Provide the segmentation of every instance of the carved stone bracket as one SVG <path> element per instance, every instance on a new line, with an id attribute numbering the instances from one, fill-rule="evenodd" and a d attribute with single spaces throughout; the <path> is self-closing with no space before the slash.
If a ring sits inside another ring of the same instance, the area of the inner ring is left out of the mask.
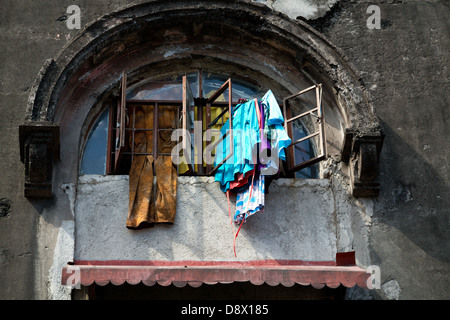
<path id="1" fill-rule="evenodd" d="M 54 161 L 59 160 L 60 149 L 59 146 L 59 126 L 46 122 L 35 122 L 19 126 L 20 152 L 21 161 L 25 164 L 25 173 L 24 194 L 26 197 L 47 198 L 52 197 L 52 174 Z"/>
<path id="2" fill-rule="evenodd" d="M 379 158 L 384 138 L 384 134 L 380 131 L 366 134 L 361 134 L 350 130 L 346 130 L 342 152 L 342 161 L 349 163 L 352 190 L 352 194 L 356 197 L 375 197 L 379 195 L 380 187 L 378 176 L 379 170 Z"/>

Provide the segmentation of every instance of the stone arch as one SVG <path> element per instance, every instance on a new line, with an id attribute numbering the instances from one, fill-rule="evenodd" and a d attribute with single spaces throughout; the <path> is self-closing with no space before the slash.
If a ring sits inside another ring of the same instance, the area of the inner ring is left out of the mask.
<path id="1" fill-rule="evenodd" d="M 185 3 L 174 0 L 166 1 L 155 1 L 126 7 L 106 15 L 89 24 L 61 50 L 58 56 L 45 62 L 32 88 L 28 101 L 25 122 L 20 128 L 21 155 L 25 165 L 25 194 L 29 196 L 51 196 L 52 163 L 61 157 L 66 168 L 63 172 L 69 180 L 75 180 L 76 164 L 73 149 L 78 147 L 81 128 L 90 111 L 99 99 L 117 90 L 122 70 L 127 70 L 131 83 L 173 71 L 205 64 L 218 70 L 226 63 L 228 72 L 257 76 L 281 94 L 293 94 L 301 87 L 316 81 L 324 84 L 324 99 L 338 119 L 340 135 L 338 145 L 340 160 L 349 164 L 354 195 L 371 196 L 378 194 L 377 171 L 378 158 L 383 138 L 378 121 L 374 113 L 370 96 L 356 70 L 341 51 L 332 44 L 321 34 L 302 21 L 293 20 L 264 6 L 244 1 L 198 1 Z M 38 161 L 30 160 L 37 155 Z"/>

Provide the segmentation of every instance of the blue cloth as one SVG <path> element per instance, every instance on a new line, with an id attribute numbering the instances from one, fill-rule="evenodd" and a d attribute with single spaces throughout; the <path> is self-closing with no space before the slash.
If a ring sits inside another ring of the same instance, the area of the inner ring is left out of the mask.
<path id="1" fill-rule="evenodd" d="M 280 160 L 286 161 L 285 150 L 292 142 L 284 128 L 284 119 L 279 106 L 274 95 L 270 89 L 263 97 L 261 100 L 261 103 L 266 104 L 269 114 L 268 121 L 269 129 L 271 132 L 271 147 L 272 153 L 275 151 Z"/>
<path id="2" fill-rule="evenodd" d="M 260 175 L 253 180 L 253 187 L 250 186 L 241 192 L 237 193 L 236 202 L 236 212 L 233 220 L 237 223 L 243 221 L 245 222 L 248 217 L 258 212 L 262 213 L 264 209 L 265 203 L 265 179 L 264 175 Z"/>
<path id="3" fill-rule="evenodd" d="M 233 155 L 222 165 L 216 170 L 215 177 L 215 181 L 219 181 L 222 192 L 226 192 L 230 187 L 230 182 L 235 181 L 235 176 L 238 172 L 244 174 L 255 168 L 257 158 L 258 146 L 261 142 L 260 130 L 265 129 L 259 127 L 259 123 L 256 108 L 260 108 L 256 104 L 255 99 L 251 101 L 239 104 L 234 108 L 233 117 Z M 284 128 L 284 119 L 279 106 L 271 90 L 270 90 L 261 98 L 261 103 L 265 104 L 264 110 L 269 111 L 268 120 L 268 125 L 271 135 L 271 145 L 272 155 L 276 154 L 278 158 L 284 161 L 286 160 L 285 149 L 291 144 L 291 140 Z M 222 162 L 230 153 L 230 139 L 228 134 L 217 146 L 214 166 Z M 222 138 L 229 130 L 229 120 L 227 120 L 221 129 Z"/>
<path id="4" fill-rule="evenodd" d="M 259 128 L 259 123 L 257 118 L 255 100 L 237 105 L 234 110 L 233 119 L 233 155 L 221 166 L 216 171 L 214 180 L 220 182 L 221 190 L 225 193 L 229 188 L 230 182 L 235 180 L 235 174 L 240 173 L 244 174 L 254 168 L 256 160 L 257 150 L 257 146 L 260 141 Z M 226 158 L 230 153 L 230 137 L 228 134 L 218 145 L 216 151 L 215 166 Z M 222 136 L 229 132 L 229 121 L 228 119 L 221 129 Z"/>
<path id="5" fill-rule="evenodd" d="M 268 125 L 282 124 L 284 123 L 284 119 L 276 99 L 271 90 L 268 90 L 261 100 L 261 102 L 266 104 L 268 107 L 268 114 L 269 112 L 268 121 Z"/>

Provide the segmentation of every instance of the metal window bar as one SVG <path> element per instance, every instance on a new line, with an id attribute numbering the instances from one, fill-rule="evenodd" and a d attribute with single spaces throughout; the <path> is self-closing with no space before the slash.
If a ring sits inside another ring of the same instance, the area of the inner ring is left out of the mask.
<path id="1" fill-rule="evenodd" d="M 225 110 L 229 111 L 229 129 L 227 133 L 223 136 L 223 140 L 228 136 L 230 140 L 230 152 L 221 162 L 211 169 L 211 165 L 208 166 L 208 175 L 211 175 L 222 165 L 234 154 L 233 132 L 232 107 L 232 86 L 231 77 L 206 101 L 206 113 L 210 115 L 211 113 L 211 107 L 215 100 L 228 89 L 228 109 L 225 109 L 221 114 L 213 120 L 214 123 L 210 122 L 210 116 L 207 122 L 207 128 L 209 128 L 221 118 L 226 112 Z M 220 138 L 215 144 L 213 150 L 217 147 L 221 140 Z M 208 147 L 211 142 L 211 137 L 206 141 Z M 222 120 L 223 123 L 223 117 Z"/>
<path id="2" fill-rule="evenodd" d="M 316 84 L 288 97 L 284 98 L 283 103 L 283 111 L 285 118 L 284 126 L 292 140 L 293 135 L 292 130 L 292 123 L 293 121 L 309 115 L 316 117 L 319 125 L 317 131 L 307 136 L 292 142 L 288 149 L 288 158 L 287 156 L 288 171 L 293 172 L 301 170 L 326 158 L 326 145 L 324 125 L 324 120 L 322 108 L 322 84 Z M 294 156 L 292 147 L 301 142 L 317 136 L 319 137 L 319 143 L 320 153 L 314 157 L 298 164 L 295 164 Z M 310 110 L 295 116 L 291 118 L 291 112 L 289 104 L 289 100 L 312 90 L 315 90 L 316 96 L 316 107 Z M 317 115 L 313 113 L 317 111 Z"/>
<path id="3" fill-rule="evenodd" d="M 122 154 L 127 155 L 131 155 L 131 161 L 133 161 L 135 155 L 152 155 L 156 156 L 155 159 L 160 155 L 171 155 L 171 153 L 162 153 L 158 151 L 159 145 L 159 135 L 153 133 L 153 143 L 152 152 L 135 152 L 134 150 L 135 132 L 150 131 L 156 132 L 165 131 L 175 131 L 175 129 L 169 128 L 159 128 L 158 119 L 160 105 L 179 105 L 177 111 L 177 121 L 176 126 L 179 127 L 179 116 L 181 101 L 177 103 L 167 103 L 167 101 L 161 102 L 153 100 L 148 102 L 144 104 L 143 103 L 139 103 L 145 106 L 152 106 L 154 115 L 153 120 L 153 128 L 136 128 L 135 119 L 136 114 L 135 111 L 137 107 L 135 103 L 129 105 L 130 109 L 132 109 L 133 119 L 131 127 L 126 127 L 125 130 L 127 132 L 131 132 L 131 151 L 122 152 Z"/>
<path id="4" fill-rule="evenodd" d="M 228 102 L 226 107 L 222 103 L 209 103 L 205 105 L 206 111 L 206 117 L 205 144 L 205 149 L 212 145 L 212 127 L 220 121 L 221 126 L 223 126 L 225 122 L 224 120 L 224 116 L 228 111 L 229 113 Z M 219 115 L 211 122 L 212 107 L 223 109 Z M 209 175 L 212 171 L 212 166 L 210 163 L 206 163 L 206 171 Z M 215 140 L 211 150 L 215 150 L 219 142 Z M 220 138 L 219 141 L 220 143 Z"/>
<path id="5" fill-rule="evenodd" d="M 187 145 L 187 142 L 191 140 L 187 135 L 190 135 L 190 127 L 188 127 L 188 121 L 190 118 L 189 114 L 190 108 L 194 106 L 193 97 L 188 80 L 186 74 L 182 79 L 182 90 L 183 94 L 182 101 L 182 127 L 183 131 L 182 142 L 182 146 L 183 154 L 187 162 L 188 167 L 190 172 L 194 172 L 193 168 L 196 168 L 192 164 L 190 152 L 185 152 L 192 147 Z"/>
<path id="6" fill-rule="evenodd" d="M 108 175 L 113 173 L 112 161 L 112 157 L 114 153 L 115 149 L 113 143 L 113 136 L 114 116 L 113 103 L 108 105 L 109 112 L 108 121 L 108 126 L 107 147 L 106 168 L 106 174 L 109 174 Z"/>
<path id="7" fill-rule="evenodd" d="M 136 112 L 135 114 L 136 107 L 134 106 L 132 106 L 133 110 L 133 118 L 132 129 L 133 127 L 132 136 L 131 153 L 131 161 L 133 164 L 134 159 L 134 155 L 135 137 L 135 120 Z"/>
<path id="8" fill-rule="evenodd" d="M 211 119 L 211 104 L 209 103 L 207 103 L 206 108 L 206 124 L 207 124 L 205 133 L 206 137 L 205 150 L 211 143 L 212 138 L 211 131 L 211 125 L 210 127 Z M 207 173 L 211 172 L 212 168 L 211 164 L 210 163 L 206 163 L 206 171 Z"/>
<path id="9" fill-rule="evenodd" d="M 157 101 L 154 105 L 153 112 L 153 156 L 155 161 L 158 157 L 158 153 L 159 141 L 158 136 L 159 138 L 159 120 L 158 122 L 159 116 L 159 105 Z"/>

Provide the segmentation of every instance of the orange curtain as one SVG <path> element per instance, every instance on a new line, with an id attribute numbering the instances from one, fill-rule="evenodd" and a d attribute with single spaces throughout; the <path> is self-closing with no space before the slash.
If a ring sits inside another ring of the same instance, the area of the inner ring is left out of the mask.
<path id="1" fill-rule="evenodd" d="M 174 223 L 176 211 L 177 185 L 177 173 L 170 155 L 160 155 L 155 159 L 154 155 L 134 155 L 129 175 L 129 209 L 126 227 L 136 229 L 148 227 L 153 227 L 155 223 Z M 135 129 L 153 129 L 153 117 L 154 111 L 153 106 L 137 106 L 130 118 L 130 124 L 134 124 Z M 153 131 L 149 130 L 134 131 L 134 140 L 131 134 L 129 140 L 130 146 L 134 145 L 134 153 L 153 153 Z M 177 107 L 170 107 L 164 106 L 159 108 L 158 113 L 158 119 L 159 129 L 176 129 L 176 123 Z M 170 154 L 176 142 L 171 140 L 172 131 L 166 131 L 162 130 L 158 132 L 158 153 L 166 153 Z"/>

